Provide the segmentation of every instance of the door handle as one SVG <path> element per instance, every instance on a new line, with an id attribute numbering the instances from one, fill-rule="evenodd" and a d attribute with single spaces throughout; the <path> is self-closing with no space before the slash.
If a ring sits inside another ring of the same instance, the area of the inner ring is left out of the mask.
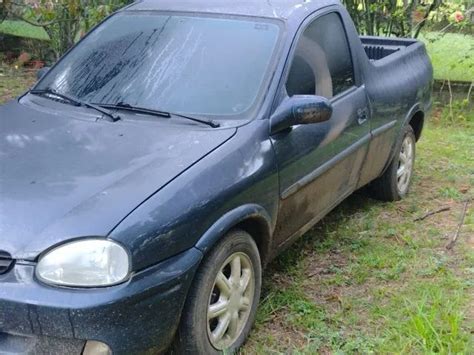
<path id="1" fill-rule="evenodd" d="M 368 108 L 357 109 L 357 114 L 358 124 L 361 125 L 368 120 L 369 112 Z"/>

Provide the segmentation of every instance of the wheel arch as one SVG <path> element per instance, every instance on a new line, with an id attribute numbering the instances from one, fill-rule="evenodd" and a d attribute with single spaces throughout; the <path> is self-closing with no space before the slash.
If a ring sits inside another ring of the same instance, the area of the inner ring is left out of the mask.
<path id="1" fill-rule="evenodd" d="M 205 254 L 222 238 L 232 229 L 241 229 L 248 233 L 254 240 L 258 247 L 262 263 L 264 267 L 270 258 L 272 231 L 271 220 L 269 215 L 264 208 L 256 204 L 246 204 L 229 211 L 216 221 L 202 236 L 195 245 L 200 250 Z"/>
<path id="2" fill-rule="evenodd" d="M 381 174 L 382 175 L 386 170 L 390 164 L 395 155 L 395 151 L 396 143 L 398 142 L 403 131 L 403 127 L 408 124 L 414 129 L 416 141 L 418 141 L 421 136 L 422 131 L 424 124 L 424 119 L 425 115 L 420 103 L 416 103 L 416 104 L 412 106 L 408 113 L 405 117 L 400 127 L 399 131 L 396 135 L 396 138 L 393 144 L 389 158 Z"/>
<path id="3" fill-rule="evenodd" d="M 421 109 L 419 109 L 414 112 L 411 112 L 410 118 L 408 119 L 408 123 L 412 128 L 415 134 L 416 141 L 418 141 L 421 136 L 422 131 L 424 126 L 424 122 L 425 114 Z"/>

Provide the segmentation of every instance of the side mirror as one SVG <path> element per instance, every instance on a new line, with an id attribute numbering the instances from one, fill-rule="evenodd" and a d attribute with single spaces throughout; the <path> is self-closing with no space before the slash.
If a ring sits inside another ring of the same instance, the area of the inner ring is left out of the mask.
<path id="1" fill-rule="evenodd" d="M 330 119 L 333 110 L 330 101 L 323 97 L 311 95 L 295 95 L 282 103 L 271 117 L 271 133 L 273 134 L 279 132 L 295 125 L 306 124 L 310 124 L 324 122 Z"/>
<path id="2" fill-rule="evenodd" d="M 39 80 L 44 77 L 44 76 L 50 69 L 50 67 L 44 67 L 38 70 L 36 75 L 37 79 L 38 80 Z"/>

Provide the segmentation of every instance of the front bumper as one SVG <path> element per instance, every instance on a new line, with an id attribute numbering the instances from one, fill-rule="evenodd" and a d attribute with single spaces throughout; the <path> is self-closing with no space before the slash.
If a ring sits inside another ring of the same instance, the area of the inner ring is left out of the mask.
<path id="1" fill-rule="evenodd" d="M 34 265 L 18 264 L 8 273 L 0 276 L 0 353 L 8 352 L 21 353 L 58 353 L 58 349 L 68 350 L 60 353 L 80 354 L 87 340 L 96 340 L 107 344 L 114 354 L 134 354 L 148 352 L 159 352 L 167 348 L 171 342 L 177 327 L 188 289 L 202 256 L 199 250 L 193 248 L 136 274 L 127 283 L 107 288 L 83 289 L 60 288 L 44 285 L 34 279 Z"/>

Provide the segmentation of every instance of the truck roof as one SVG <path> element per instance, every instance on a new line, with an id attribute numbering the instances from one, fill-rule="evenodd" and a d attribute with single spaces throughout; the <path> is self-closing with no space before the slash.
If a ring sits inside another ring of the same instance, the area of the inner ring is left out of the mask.
<path id="1" fill-rule="evenodd" d="M 301 21 L 309 14 L 321 8 L 331 5 L 340 4 L 340 0 L 238 0 L 141 0 L 131 5 L 127 10 L 151 10 L 207 13 L 265 17 L 281 19 L 287 21 L 292 20 Z"/>

